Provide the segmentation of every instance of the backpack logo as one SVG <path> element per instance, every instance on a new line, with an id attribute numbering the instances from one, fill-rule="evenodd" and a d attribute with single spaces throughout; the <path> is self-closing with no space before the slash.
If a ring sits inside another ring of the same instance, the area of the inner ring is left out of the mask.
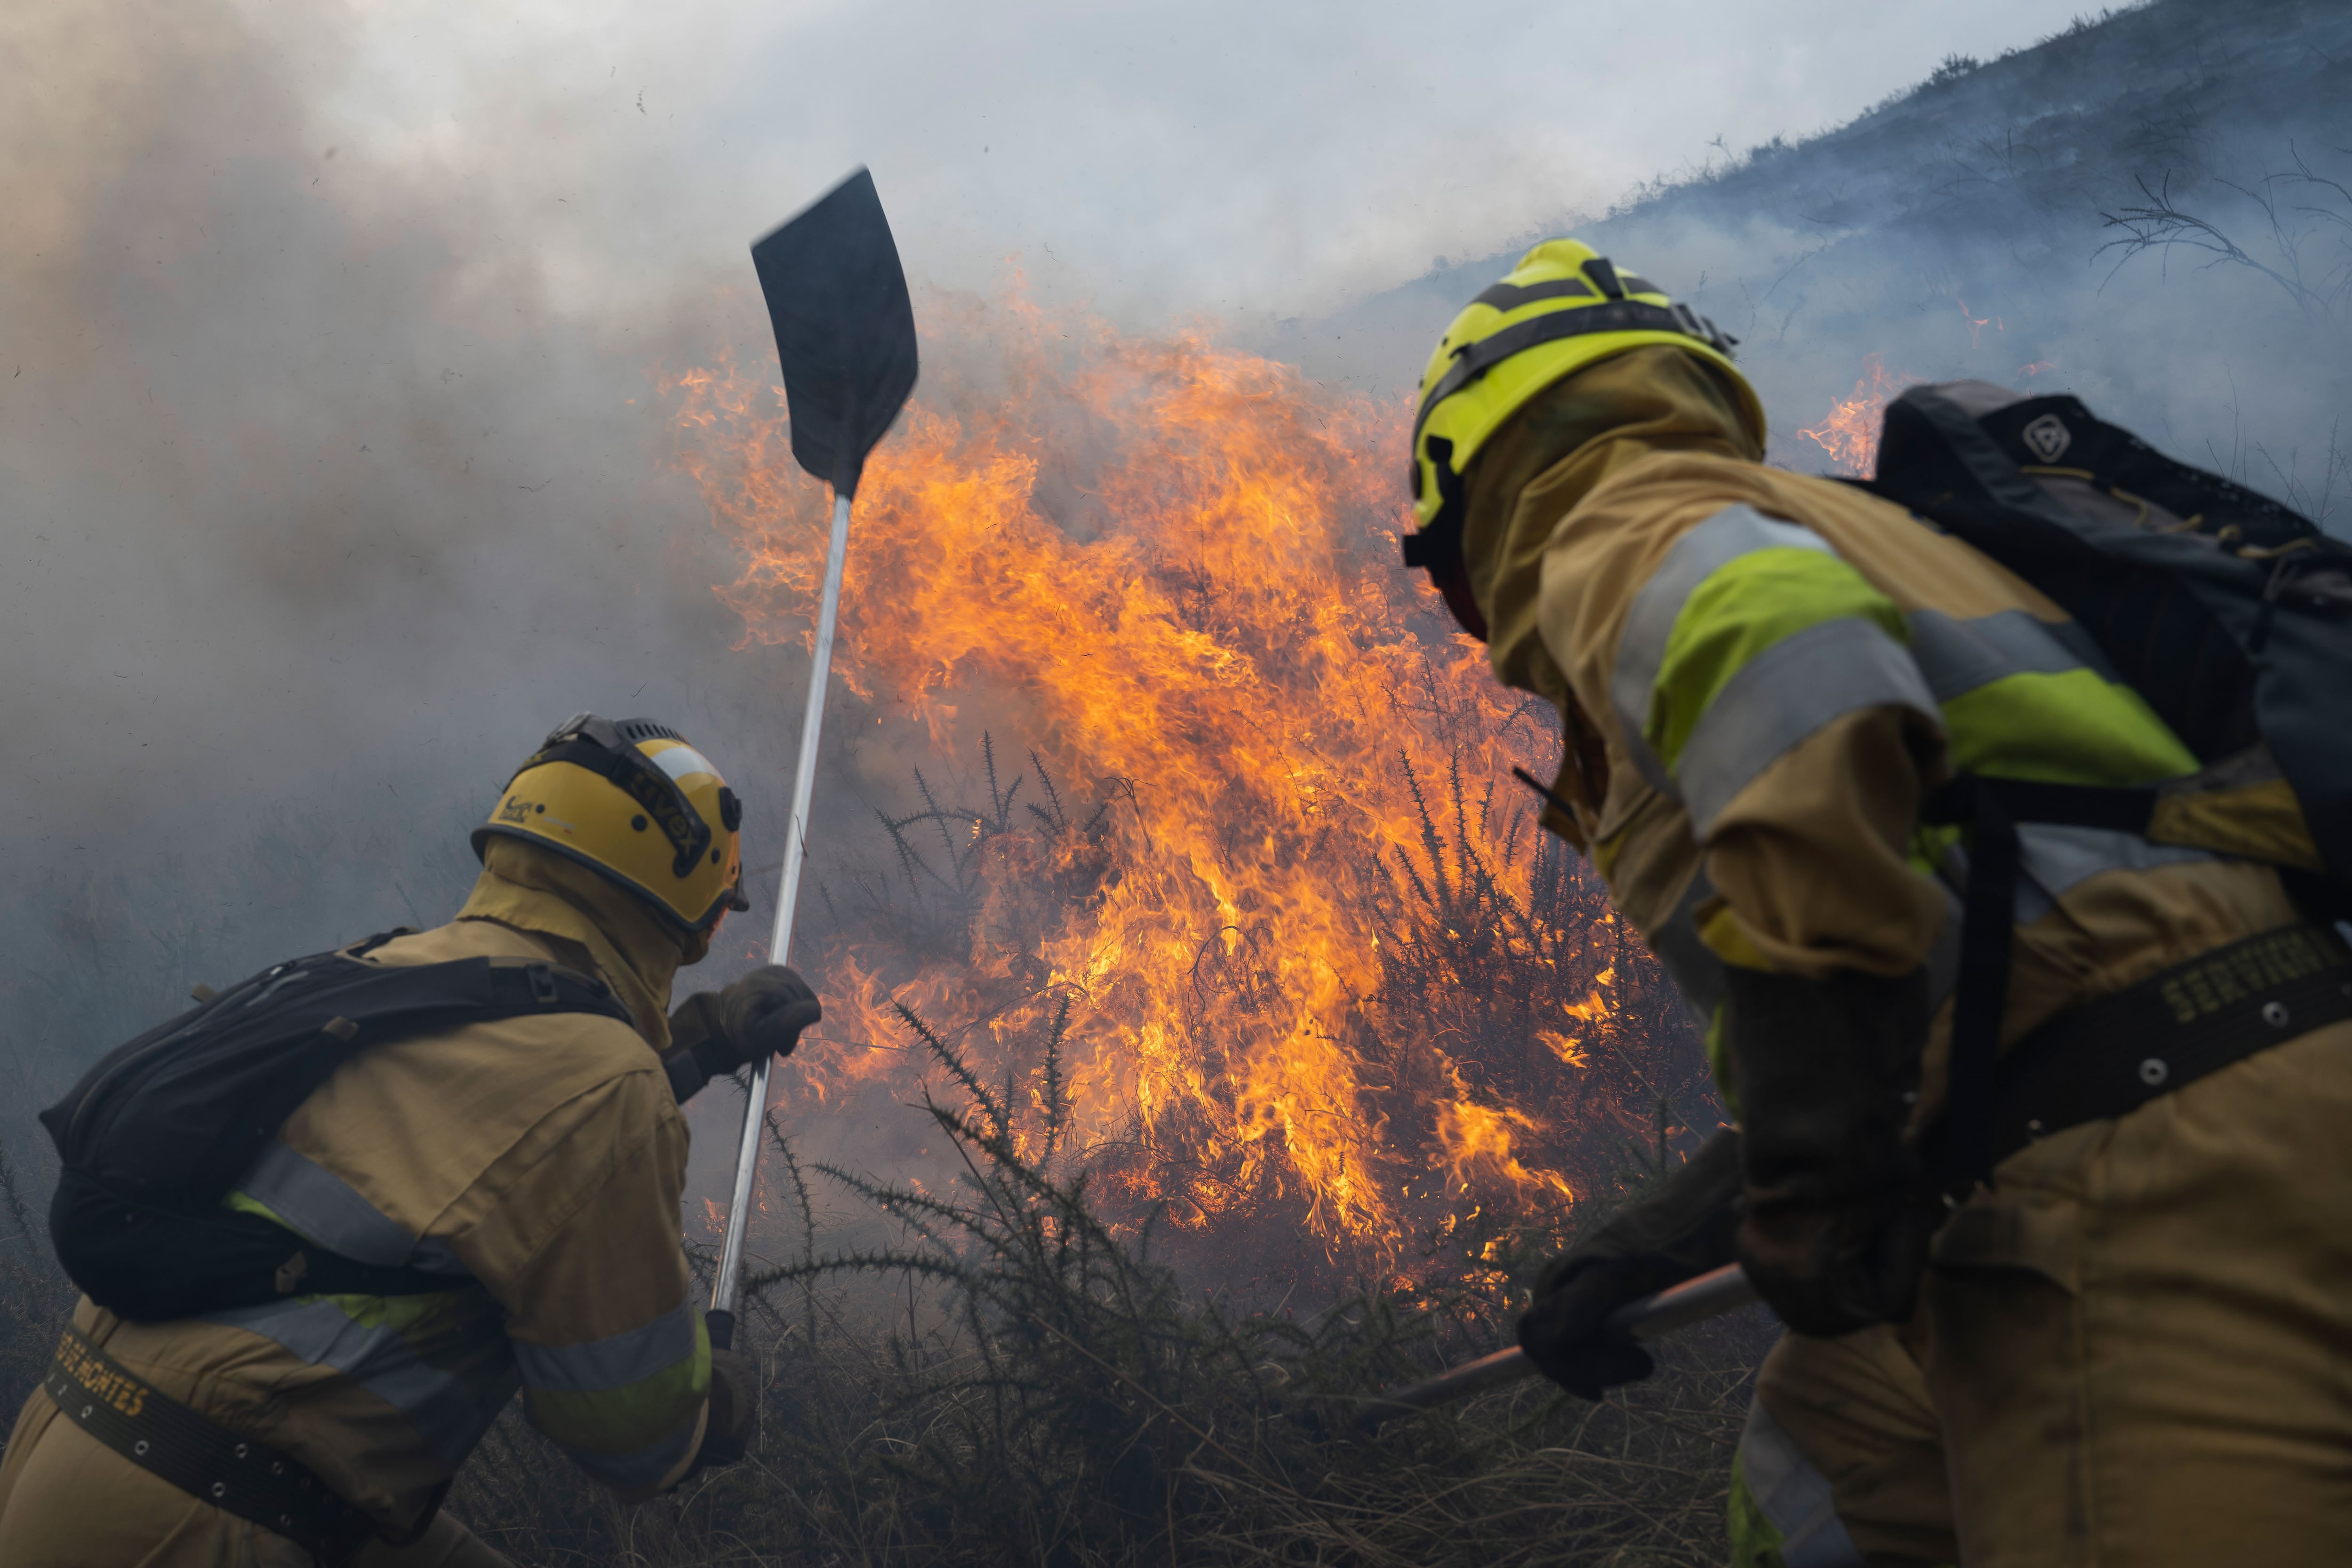
<path id="1" fill-rule="evenodd" d="M 2044 463 L 2054 462 L 2071 446 L 2072 433 L 2055 414 L 2046 414 L 2025 426 L 2020 436 L 2029 450 Z"/>

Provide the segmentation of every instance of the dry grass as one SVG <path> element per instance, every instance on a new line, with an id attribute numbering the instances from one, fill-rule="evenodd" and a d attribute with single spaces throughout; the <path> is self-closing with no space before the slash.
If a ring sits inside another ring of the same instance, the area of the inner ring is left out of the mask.
<path id="1" fill-rule="evenodd" d="M 1197 1294 L 1089 1207 L 1086 1170 L 1019 1155 L 1020 1116 L 912 1015 L 906 1022 L 962 1091 L 959 1103 L 924 1108 L 965 1161 L 965 1180 L 946 1197 L 839 1171 L 803 1173 L 842 1184 L 896 1224 L 902 1241 L 826 1255 L 813 1234 L 802 1260 L 756 1277 L 745 1326 L 768 1380 L 762 1439 L 754 1458 L 635 1511 L 605 1502 L 509 1413 L 451 1501 L 478 1529 L 528 1563 L 624 1563 L 656 1568 L 774 1563 L 1093 1565 L 1293 1563 L 1367 1564 L 1705 1563 L 1721 1560 L 1723 1489 L 1765 1327 L 1748 1319 L 1697 1329 L 1667 1347 L 1659 1376 L 1601 1405 L 1579 1404 L 1538 1383 L 1363 1433 L 1356 1419 L 1365 1394 L 1496 1345 L 1510 1317 L 1507 1288 L 1356 1293 L 1312 1317 L 1235 1312 L 1220 1296 Z M 1529 1258 L 1559 1243 L 1523 1237 Z"/>

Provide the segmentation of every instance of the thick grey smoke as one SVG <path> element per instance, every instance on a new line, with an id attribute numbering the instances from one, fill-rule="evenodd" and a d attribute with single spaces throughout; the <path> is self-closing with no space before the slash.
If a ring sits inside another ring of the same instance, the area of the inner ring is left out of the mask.
<path id="1" fill-rule="evenodd" d="M 729 630 L 705 603 L 712 561 L 683 558 L 700 540 L 668 525 L 691 512 L 660 476 L 647 371 L 683 350 L 691 331 L 655 311 L 612 321 L 560 310 L 521 248 L 469 243 L 512 222 L 491 201 L 320 145 L 286 58 L 226 11 L 158 9 L 155 38 L 131 27 L 58 35 L 79 115 L 43 139 L 57 161 L 16 172 L 39 207 L 31 256 L 16 252 L 5 279 L 11 342 L 5 442 L 12 732 L 26 739 L 7 776 L 11 821 L 121 843 L 132 836 L 186 850 L 248 829 L 240 818 L 288 812 L 329 816 L 362 833 L 399 813 L 320 784 L 336 776 L 478 774 L 572 702 L 635 700 L 676 710 Z M 55 854 L 47 837 L 10 836 L 13 853 Z M 281 40 L 314 57 L 334 39 Z"/>
<path id="2" fill-rule="evenodd" d="M 709 593 L 731 568 L 691 489 L 669 471 L 656 373 L 697 363 L 759 307 L 737 279 L 682 269 L 665 296 L 615 314 L 573 308 L 497 188 L 329 141 L 308 86 L 348 65 L 354 40 L 322 14 L 252 15 L 200 2 L 84 16 L 20 6 L 5 26 L 25 92 L 5 108 L 12 237 L 0 275 L 0 516 L 9 766 L 0 776 L 9 1062 L 22 1089 L 0 1133 L 22 1157 L 29 1117 L 100 1050 L 170 1012 L 188 987 L 392 925 L 445 919 L 473 875 L 464 836 L 513 765 L 550 724 L 576 709 L 661 714 L 698 735 L 744 778 L 769 842 L 777 835 L 772 781 L 787 766 L 805 664 L 789 649 L 735 651 L 741 626 Z"/>

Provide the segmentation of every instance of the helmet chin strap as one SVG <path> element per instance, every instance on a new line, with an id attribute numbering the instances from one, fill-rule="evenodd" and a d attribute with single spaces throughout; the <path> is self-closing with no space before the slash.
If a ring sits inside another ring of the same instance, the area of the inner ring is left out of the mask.
<path id="1" fill-rule="evenodd" d="M 1468 584 L 1461 546 L 1466 507 L 1466 485 L 1452 465 L 1453 442 L 1443 436 L 1429 436 L 1423 446 L 1435 477 L 1442 502 L 1425 528 L 1401 540 L 1405 564 L 1426 570 L 1458 626 L 1481 643 L 1488 641 L 1488 627 Z"/>
<path id="2" fill-rule="evenodd" d="M 1454 619 L 1462 629 L 1481 643 L 1488 641 L 1489 628 L 1472 592 L 1458 553 L 1452 563 L 1452 570 L 1441 573 L 1433 567 L 1431 575 Z"/>

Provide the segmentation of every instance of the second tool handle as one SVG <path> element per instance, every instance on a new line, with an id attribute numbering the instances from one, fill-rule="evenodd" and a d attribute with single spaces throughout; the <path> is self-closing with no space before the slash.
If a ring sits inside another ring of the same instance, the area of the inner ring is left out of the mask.
<path id="1" fill-rule="evenodd" d="M 1609 1326 L 1640 1340 L 1654 1339 L 1701 1321 L 1756 1304 L 1757 1293 L 1737 1264 L 1730 1264 L 1631 1302 L 1611 1314 Z M 1454 1367 L 1428 1379 L 1381 1395 L 1368 1405 L 1362 1419 L 1372 1427 L 1394 1415 L 1449 1402 L 1538 1373 L 1534 1363 L 1516 1345 Z"/>

